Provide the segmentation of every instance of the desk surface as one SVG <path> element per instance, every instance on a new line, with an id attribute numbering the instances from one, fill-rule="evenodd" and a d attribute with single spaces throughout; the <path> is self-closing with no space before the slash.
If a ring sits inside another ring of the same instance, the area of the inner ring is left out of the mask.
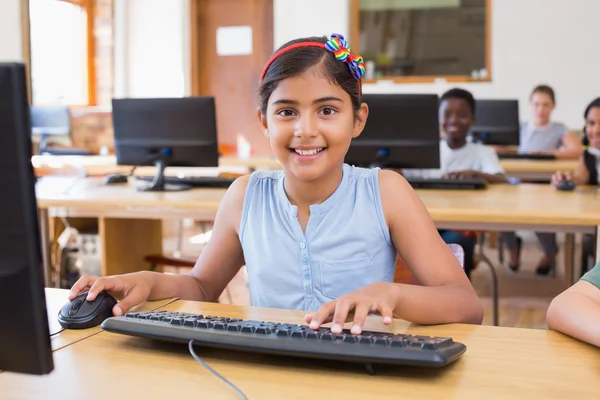
<path id="1" fill-rule="evenodd" d="M 116 156 L 68 156 L 34 155 L 31 162 L 36 170 L 48 172 L 55 170 L 69 168 L 83 168 L 92 174 L 108 173 L 118 171 L 124 171 L 131 167 L 117 166 Z M 500 163 L 507 173 L 518 172 L 543 172 L 552 173 L 558 170 L 573 170 L 577 164 L 577 160 L 539 160 L 501 159 Z M 219 159 L 220 167 L 241 167 L 265 169 L 276 169 L 281 168 L 280 162 L 275 157 L 252 157 L 245 159 L 239 158 L 232 156 L 224 156 Z"/>
<path id="2" fill-rule="evenodd" d="M 519 184 L 521 185 L 498 184 L 489 186 L 486 190 L 471 191 L 457 190 L 416 190 L 434 220 L 490 223 L 595 226 L 600 225 L 600 192 L 593 188 L 580 188 L 574 192 L 560 192 L 548 185 Z M 126 210 L 131 213 L 136 208 L 152 211 L 159 218 L 161 209 L 172 208 L 192 211 L 201 210 L 215 213 L 226 189 L 196 189 L 179 192 L 137 192 L 132 185 L 123 184 L 107 186 L 98 178 L 81 178 L 47 177 L 40 180 L 36 189 L 39 208 L 58 207 L 101 210 Z"/>
<path id="3" fill-rule="evenodd" d="M 500 163 L 505 172 L 509 175 L 514 172 L 523 172 L 546 173 L 552 174 L 557 171 L 571 171 L 576 168 L 578 161 L 576 160 L 537 160 L 515 159 L 501 159 Z"/>
<path id="4" fill-rule="evenodd" d="M 51 335 L 63 329 L 58 322 L 57 317 L 58 313 L 62 307 L 68 300 L 68 296 L 69 290 L 61 289 L 45 288 L 46 304 L 50 333 Z M 51 337 L 51 347 L 55 351 L 101 332 L 101 327 L 96 327 L 80 330 L 65 330 Z M 141 311 L 153 310 L 157 308 L 166 306 L 175 299 L 166 299 L 164 300 L 147 302 L 140 305 L 136 308 Z"/>
<path id="5" fill-rule="evenodd" d="M 309 398 L 378 399 L 436 399 L 447 398 L 470 399 L 596 399 L 600 390 L 598 375 L 600 365 L 599 350 L 555 332 L 535 330 L 466 325 L 415 326 L 396 319 L 392 330 L 397 333 L 449 336 L 467 345 L 467 351 L 460 360 L 443 369 L 436 370 L 384 367 L 374 376 L 368 375 L 363 366 L 258 355 L 239 352 L 197 348 L 198 355 L 212 367 L 236 385 L 251 399 L 305 399 Z M 54 352 L 56 370 L 48 376 L 37 377 L 6 373 L 0 374 L 0 398 L 49 398 L 66 399 L 187 398 L 236 399 L 236 395 L 231 389 L 199 365 L 188 353 L 187 346 L 154 342 L 143 339 L 102 332 Z M 302 323 L 302 312 L 180 301 L 176 301 L 163 308 L 170 310 L 295 323 Z M 367 321 L 366 329 L 388 331 L 377 317 Z"/>

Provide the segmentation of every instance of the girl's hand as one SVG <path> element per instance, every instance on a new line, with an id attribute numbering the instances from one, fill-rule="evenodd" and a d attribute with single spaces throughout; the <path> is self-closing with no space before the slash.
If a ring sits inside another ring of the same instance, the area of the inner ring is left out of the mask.
<path id="1" fill-rule="evenodd" d="M 471 170 L 466 170 L 464 171 L 460 171 L 448 173 L 443 176 L 443 178 L 450 179 L 464 179 L 479 178 L 481 174 L 477 171 Z"/>
<path id="2" fill-rule="evenodd" d="M 131 308 L 140 304 L 148 299 L 152 289 L 152 284 L 149 275 L 142 272 L 128 274 L 107 277 L 87 276 L 83 276 L 73 285 L 68 297 L 71 301 L 78 295 L 84 292 L 88 292 L 86 299 L 88 301 L 93 301 L 100 292 L 105 291 L 120 301 L 112 309 L 114 316 L 122 316 Z"/>
<path id="3" fill-rule="evenodd" d="M 552 177 L 551 180 L 552 185 L 555 187 L 560 183 L 563 179 L 570 180 L 572 179 L 571 174 L 568 172 L 557 171 Z"/>
<path id="4" fill-rule="evenodd" d="M 384 324 L 391 325 L 393 317 L 393 311 L 397 303 L 397 289 L 394 283 L 379 282 L 371 284 L 323 305 L 316 313 L 306 314 L 305 321 L 309 324 L 311 329 L 318 329 L 321 325 L 329 322 L 333 322 L 331 329 L 332 333 L 341 333 L 344 323 L 353 320 L 353 325 L 351 329 L 351 334 L 361 334 L 367 314 L 378 312 L 383 318 Z"/>

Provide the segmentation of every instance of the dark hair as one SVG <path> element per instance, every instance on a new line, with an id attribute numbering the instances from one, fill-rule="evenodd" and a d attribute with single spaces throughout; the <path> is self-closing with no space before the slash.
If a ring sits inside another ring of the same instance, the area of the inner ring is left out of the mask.
<path id="1" fill-rule="evenodd" d="M 587 119 L 588 115 L 592 108 L 600 108 L 600 97 L 599 97 L 595 99 L 590 103 L 589 103 L 584 112 L 584 118 L 586 121 L 586 126 L 587 124 Z M 584 147 L 590 146 L 589 145 L 589 139 L 587 138 L 587 134 L 586 129 L 584 124 L 582 143 Z"/>
<path id="2" fill-rule="evenodd" d="M 599 97 L 595 99 L 586 107 L 584 114 L 584 119 L 588 120 L 587 119 L 588 115 L 592 108 L 600 108 L 600 97 Z"/>
<path id="3" fill-rule="evenodd" d="M 551 99 L 552 103 L 556 104 L 555 97 L 555 93 L 551 86 L 545 85 L 538 85 L 531 91 L 530 100 L 532 96 L 537 93 L 540 93 L 548 95 Z"/>
<path id="4" fill-rule="evenodd" d="M 472 94 L 468 91 L 463 89 L 458 88 L 454 88 L 447 91 L 442 95 L 440 99 L 440 103 L 445 100 L 452 99 L 460 99 L 466 101 L 474 117 L 475 116 L 476 110 L 476 105 L 475 100 Z"/>
<path id="5" fill-rule="evenodd" d="M 337 60 L 331 51 L 319 47 L 307 46 L 293 49 L 283 53 L 272 62 L 265 74 L 259 89 L 260 111 L 265 115 L 269 98 L 280 82 L 285 79 L 297 76 L 314 66 L 319 65 L 322 71 L 331 82 L 339 85 L 349 94 L 355 111 L 360 110 L 361 98 L 358 81 L 352 74 L 347 63 Z M 296 43 L 305 42 L 314 42 L 325 43 L 329 40 L 324 37 L 311 37 L 296 39 L 286 43 L 276 50 L 273 54 L 286 47 Z"/>

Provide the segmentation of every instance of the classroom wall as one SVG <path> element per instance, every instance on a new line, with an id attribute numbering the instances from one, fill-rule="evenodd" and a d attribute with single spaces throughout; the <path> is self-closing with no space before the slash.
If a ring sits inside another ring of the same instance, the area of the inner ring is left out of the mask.
<path id="1" fill-rule="evenodd" d="M 0 62 L 15 61 L 23 61 L 22 48 L 21 15 L 20 0 L 0 0 Z"/>
<path id="2" fill-rule="evenodd" d="M 597 72 L 600 65 L 600 52 L 598 48 L 597 20 L 600 13 L 600 0 L 494 0 L 492 12 L 492 82 L 469 83 L 455 85 L 471 90 L 477 98 L 519 98 L 521 119 L 529 118 L 528 95 L 533 86 L 539 83 L 548 83 L 556 89 L 558 103 L 553 118 L 567 124 L 574 129 L 582 128 L 584 108 L 592 99 L 600 95 L 600 80 Z M 315 0 L 294 1 L 286 0 L 275 0 L 274 38 L 276 47 L 290 39 L 308 35 L 326 35 L 335 32 L 349 35 L 349 0 L 330 0 L 326 2 Z M 364 93 L 440 93 L 453 86 L 442 82 L 427 84 L 397 84 L 383 82 L 364 85 Z"/>

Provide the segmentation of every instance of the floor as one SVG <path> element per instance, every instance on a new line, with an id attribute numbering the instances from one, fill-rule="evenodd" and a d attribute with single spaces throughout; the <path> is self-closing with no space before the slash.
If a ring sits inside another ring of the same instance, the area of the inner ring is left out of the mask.
<path id="1" fill-rule="evenodd" d="M 495 270 L 498 276 L 499 286 L 499 325 L 507 327 L 546 329 L 545 314 L 552 298 L 565 289 L 563 252 L 559 253 L 556 277 L 537 277 L 534 272 L 536 265 L 542 254 L 537 244 L 535 235 L 530 232 L 518 232 L 523 241 L 521 269 L 518 273 L 514 273 L 504 266 L 499 264 L 497 249 L 484 246 L 484 252 L 495 264 Z M 484 324 L 493 325 L 492 311 L 490 270 L 486 265 L 480 265 L 472 272 L 472 283 L 481 299 L 485 311 Z M 236 304 L 249 304 L 249 296 L 245 271 L 243 268 L 228 287 L 229 291 L 224 293 L 221 298 L 222 302 L 232 302 Z M 185 255 L 195 257 L 200 251 L 203 245 L 190 243 L 202 230 L 198 225 L 187 226 L 183 231 L 182 251 Z M 165 251 L 176 251 L 178 241 L 176 236 L 172 236 L 165 239 Z M 558 234 L 557 239 L 560 249 L 564 247 L 564 234 Z M 579 260 L 579 236 L 577 240 L 575 258 Z M 177 272 L 168 267 L 165 272 Z"/>

